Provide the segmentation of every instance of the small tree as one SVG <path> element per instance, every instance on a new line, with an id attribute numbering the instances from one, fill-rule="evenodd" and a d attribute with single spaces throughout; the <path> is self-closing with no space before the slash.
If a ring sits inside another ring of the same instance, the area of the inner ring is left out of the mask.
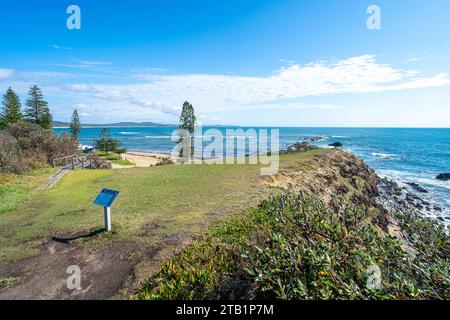
<path id="1" fill-rule="evenodd" d="M 183 105 L 182 111 L 180 117 L 180 123 L 179 128 L 184 129 L 188 131 L 192 134 L 194 132 L 196 119 L 193 106 L 189 102 L 185 101 Z"/>
<path id="2" fill-rule="evenodd" d="M 183 104 L 183 106 L 179 121 L 180 121 L 179 128 L 185 130 L 189 132 L 191 137 L 192 137 L 193 132 L 194 132 L 196 119 L 194 110 L 193 105 L 186 101 Z M 180 148 L 180 157 L 184 157 L 184 158 L 188 157 L 188 155 L 184 153 L 184 148 Z M 178 143 L 183 143 L 183 136 L 180 136 Z M 193 154 L 193 149 L 191 145 L 191 154 Z M 192 144 L 187 143 L 190 145 Z"/>
<path id="3" fill-rule="evenodd" d="M 4 129 L 10 125 L 19 121 L 22 120 L 22 115 L 20 110 L 21 106 L 19 98 L 13 90 L 9 87 L 3 97 L 2 104 L 2 109 L 0 113 L 0 129 Z"/>
<path id="4" fill-rule="evenodd" d="M 81 125 L 79 116 L 77 110 L 74 110 L 72 115 L 70 127 L 71 133 L 72 138 L 76 139 L 78 141 L 79 132 L 81 131 Z"/>
<path id="5" fill-rule="evenodd" d="M 25 112 L 25 118 L 28 122 L 37 124 L 46 129 L 51 129 L 53 120 L 48 107 L 48 102 L 44 100 L 44 97 L 40 88 L 36 84 L 30 88 L 29 93 L 29 98 L 26 103 L 27 108 Z"/>
<path id="6" fill-rule="evenodd" d="M 122 156 L 128 152 L 128 150 L 124 148 L 119 148 L 114 151 L 119 155 L 119 158 L 123 160 L 124 158 L 124 156 Z"/>
<path id="7" fill-rule="evenodd" d="M 109 151 L 115 151 L 120 145 L 121 144 L 119 140 L 115 139 L 113 139 L 108 128 L 103 128 L 101 132 L 100 137 L 99 139 L 95 141 L 96 146 L 97 150 L 104 151 L 107 155 Z"/>

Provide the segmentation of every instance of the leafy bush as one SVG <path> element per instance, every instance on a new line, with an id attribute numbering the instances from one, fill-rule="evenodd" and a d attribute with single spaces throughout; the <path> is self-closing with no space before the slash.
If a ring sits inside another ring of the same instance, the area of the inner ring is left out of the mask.
<path id="1" fill-rule="evenodd" d="M 96 155 L 94 155 L 93 158 L 93 162 L 95 163 L 95 167 L 99 169 L 111 169 L 112 167 L 111 162 L 110 162 L 104 158 Z"/>
<path id="2" fill-rule="evenodd" d="M 100 157 L 103 157 L 107 155 L 106 152 L 102 151 L 96 151 L 95 154 Z"/>
<path id="3" fill-rule="evenodd" d="M 27 170 L 27 166 L 24 161 L 23 153 L 17 141 L 14 137 L 7 133 L 0 132 L 0 172 L 3 173 L 8 173 L 6 172 L 21 174 Z"/>
<path id="4" fill-rule="evenodd" d="M 384 233 L 369 222 L 367 209 L 343 208 L 328 209 L 318 199 L 288 194 L 264 202 L 256 209 L 248 211 L 243 220 L 236 219 L 212 230 L 211 235 L 196 241 L 163 267 L 138 294 L 138 299 L 337 299 L 450 299 L 449 266 L 449 237 L 442 226 L 411 214 L 407 215 L 402 225 L 404 232 L 409 233 L 412 240 L 406 244 L 395 238 Z M 371 275 L 369 271 L 373 265 L 381 270 L 380 287 L 373 287 L 367 284 Z"/>
<path id="5" fill-rule="evenodd" d="M 117 155 L 111 154 L 107 156 L 106 155 L 106 159 L 111 161 L 115 160 L 119 160 L 119 157 Z"/>
<path id="6" fill-rule="evenodd" d="M 165 157 L 158 161 L 159 162 L 155 165 L 158 166 L 166 165 L 173 164 L 175 163 L 169 158 Z"/>
<path id="7" fill-rule="evenodd" d="M 127 166 L 131 166 L 135 164 L 133 163 L 127 159 L 123 160 L 114 160 L 111 162 L 118 165 Z"/>
<path id="8" fill-rule="evenodd" d="M 23 122 L 18 122 L 13 124 L 6 130 L 1 132 L 0 139 L 0 172 L 8 172 L 21 174 L 30 169 L 34 169 L 39 168 L 51 163 L 52 159 L 73 154 L 77 152 L 77 146 L 76 141 L 67 134 L 63 134 L 59 137 L 51 130 L 47 130 L 37 125 Z"/>

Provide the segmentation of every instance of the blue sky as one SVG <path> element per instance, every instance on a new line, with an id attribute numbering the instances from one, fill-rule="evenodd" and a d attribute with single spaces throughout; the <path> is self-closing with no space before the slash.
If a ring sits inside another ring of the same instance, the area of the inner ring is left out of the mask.
<path id="1" fill-rule="evenodd" d="M 0 18 L 0 91 L 12 86 L 25 101 L 28 86 L 35 83 L 41 86 L 56 120 L 69 120 L 73 109 L 78 109 L 84 123 L 102 123 L 118 121 L 151 121 L 175 123 L 182 104 L 186 100 L 193 103 L 199 118 L 206 124 L 270 125 L 279 126 L 388 126 L 411 127 L 450 127 L 450 0 L 421 1 L 417 0 L 380 1 L 350 0 L 236 0 L 144 1 L 38 0 L 20 1 L 2 0 Z M 67 6 L 77 4 L 81 10 L 81 30 L 69 30 L 66 26 Z M 381 30 L 370 30 L 366 27 L 367 7 L 373 4 L 381 8 Z"/>

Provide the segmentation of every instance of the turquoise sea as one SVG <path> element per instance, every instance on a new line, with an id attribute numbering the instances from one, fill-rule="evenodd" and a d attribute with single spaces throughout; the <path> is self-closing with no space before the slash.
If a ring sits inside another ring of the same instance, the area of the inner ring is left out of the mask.
<path id="1" fill-rule="evenodd" d="M 320 146 L 328 146 L 329 143 L 337 141 L 343 143 L 343 148 L 352 152 L 361 158 L 381 176 L 389 178 L 403 184 L 410 182 L 417 183 L 429 191 L 429 193 L 419 195 L 427 200 L 438 204 L 445 209 L 442 215 L 450 218 L 450 181 L 445 182 L 434 179 L 438 173 L 450 172 L 450 129 L 351 128 L 278 128 L 280 133 L 280 145 L 282 149 L 306 137 L 317 136 L 328 136 L 324 140 L 314 143 Z M 176 127 L 114 127 L 109 128 L 113 136 L 122 142 L 122 147 L 135 151 L 148 151 L 169 153 L 175 144 L 171 140 L 171 135 Z M 93 145 L 95 140 L 99 135 L 101 128 L 83 128 L 80 135 L 80 144 Z M 226 128 L 237 129 L 233 127 L 218 127 L 218 129 L 225 133 Z M 69 129 L 58 128 L 54 130 L 59 133 Z M 205 131 L 212 127 L 204 127 Z M 240 128 L 245 130 L 249 128 Z"/>

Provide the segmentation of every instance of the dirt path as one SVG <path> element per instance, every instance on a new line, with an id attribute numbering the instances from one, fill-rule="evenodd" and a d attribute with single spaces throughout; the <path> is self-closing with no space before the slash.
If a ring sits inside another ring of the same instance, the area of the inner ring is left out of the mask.
<path id="1" fill-rule="evenodd" d="M 28 299 L 108 299 L 116 297 L 121 290 L 124 295 L 131 294 L 130 288 L 123 289 L 126 284 L 132 285 L 135 279 L 134 268 L 140 261 L 136 255 L 138 251 L 139 257 L 151 261 L 157 261 L 156 257 L 160 247 L 146 248 L 138 247 L 137 245 L 116 243 L 100 248 L 88 249 L 81 244 L 62 243 L 51 239 L 41 246 L 41 254 L 16 261 L 0 269 L 0 279 L 13 279 L 13 283 L 7 287 L 0 289 L 0 300 Z M 68 289 L 68 278 L 74 273 L 67 273 L 69 266 L 78 266 L 81 272 L 81 289 Z"/>

